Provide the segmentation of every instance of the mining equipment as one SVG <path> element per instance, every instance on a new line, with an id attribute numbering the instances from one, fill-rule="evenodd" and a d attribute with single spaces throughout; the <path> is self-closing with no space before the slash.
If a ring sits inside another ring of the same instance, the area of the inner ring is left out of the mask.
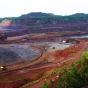
<path id="1" fill-rule="evenodd" d="M 0 66 L 0 71 L 6 70 L 6 66 Z"/>

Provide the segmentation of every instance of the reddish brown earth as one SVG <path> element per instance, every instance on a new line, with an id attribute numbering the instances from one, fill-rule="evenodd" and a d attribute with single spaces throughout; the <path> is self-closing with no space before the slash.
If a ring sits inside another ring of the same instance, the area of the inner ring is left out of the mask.
<path id="1" fill-rule="evenodd" d="M 79 52 L 82 46 L 81 44 L 77 44 L 73 46 L 70 46 L 70 47 L 63 50 L 59 50 L 54 53 L 55 61 L 56 62 L 57 61 L 61 61 L 67 58 L 69 58 L 73 57 L 77 54 L 78 50 Z"/>
<path id="2" fill-rule="evenodd" d="M 43 72 L 30 72 L 29 70 L 28 72 L 22 73 L 21 72 L 18 72 L 18 73 L 17 72 L 13 72 L 12 73 L 10 72 L 10 73 L 2 74 L 2 75 L 0 75 L 1 80 L 0 80 L 0 88 L 6 88 L 7 87 L 7 88 L 18 88 L 26 83 L 28 83 L 28 82 L 34 81 L 34 80 L 37 80 L 38 78 L 41 78 L 43 76 Z M 14 81 L 14 82 L 10 82 L 10 81 Z M 16 80 L 19 80 L 19 81 L 16 81 Z M 15 81 L 14 81 L 15 80 Z"/>
<path id="3" fill-rule="evenodd" d="M 41 29 L 36 30 L 36 28 L 34 29 L 30 29 L 32 28 L 28 29 L 25 27 L 26 28 L 21 28 L 21 30 L 7 31 L 3 32 L 9 37 L 21 36 L 24 35 L 34 33 L 45 33 L 49 35 L 59 36 L 68 35 L 83 34 L 88 34 L 88 32 L 86 29 L 84 32 L 83 28 L 82 28 L 77 31 L 71 31 L 71 28 L 75 27 L 73 26 L 78 26 L 78 25 L 77 23 L 62 23 L 64 22 L 56 24 L 58 26 L 55 28 L 53 30 L 53 27 L 48 27 L 48 29 L 46 25 L 46 28 L 44 24 L 44 27 L 40 28 Z M 0 23 L 0 27 L 3 27 L 1 26 L 6 27 L 13 26 L 13 28 L 17 26 L 23 26 L 23 24 L 25 25 L 26 24 L 25 20 L 22 25 L 20 21 L 20 25 L 19 22 L 12 22 L 8 20 L 4 20 Z M 84 25 L 88 26 L 88 23 L 82 23 L 80 24 L 79 22 L 79 25 L 79 26 L 83 24 Z M 62 29 L 58 28 L 59 27 L 64 27 Z M 79 27 L 76 28 L 78 29 Z M 30 22 L 29 23 L 30 25 Z M 38 27 L 38 24 L 37 25 Z"/>
<path id="4" fill-rule="evenodd" d="M 64 63 L 67 63 L 69 65 L 73 62 L 77 61 L 80 57 L 81 54 L 86 47 L 87 49 L 88 44 L 86 43 L 82 44 L 76 45 L 78 48 L 79 49 L 78 52 L 75 52 L 76 54 L 73 58 L 75 59 L 68 60 Z M 40 82 L 30 87 L 27 88 L 39 88 L 42 84 L 42 82 Z M 49 88 L 53 88 L 57 83 L 58 82 L 55 82 L 49 86 Z M 60 68 L 61 65 L 61 67 L 65 64 L 61 63 L 59 67 L 56 68 Z M 69 49 L 70 48 L 66 49 L 66 51 L 69 50 L 68 51 L 73 49 Z M 65 56 L 67 56 L 71 53 L 69 53 Z M 54 54 L 57 54 L 58 50 L 57 52 Z M 73 48 L 72 46 L 71 48 Z M 74 51 L 74 49 L 72 50 Z M 75 47 L 75 46 L 74 45 L 74 47 Z M 51 78 L 52 78 L 52 77 L 51 76 Z M 54 78 L 55 78 L 55 77 L 54 76 Z M 47 82 L 48 82 L 48 81 L 47 80 Z M 39 87 L 39 85 L 40 85 L 40 86 Z"/>
<path id="5" fill-rule="evenodd" d="M 68 63 L 68 64 L 72 64 L 70 63 L 74 62 L 79 59 L 80 56 L 84 49 L 87 47 L 88 43 L 84 41 L 88 41 L 88 39 L 84 39 L 80 41 L 83 41 L 79 44 L 75 44 L 75 45 L 68 48 L 62 51 L 60 50 L 61 51 L 57 51 L 55 52 L 53 58 L 54 56 L 54 60 L 56 62 L 54 63 L 59 62 L 61 63 L 59 64 L 50 63 L 52 64 L 45 63 L 41 64 L 37 66 L 37 65 L 30 68 L 38 68 L 34 70 L 27 69 L 18 71 L 10 72 L 2 74 L 0 74 L 1 81 L 0 84 L 0 88 L 7 88 L 5 87 L 10 88 L 18 88 L 23 85 L 34 80 L 36 80 L 40 78 L 45 74 L 43 73 L 51 70 L 55 68 L 59 68 L 63 66 L 64 65 L 64 61 Z M 41 86 L 42 82 L 40 82 L 36 84 L 28 88 L 38 88 L 38 86 Z M 11 82 L 9 81 L 14 80 L 16 81 Z M 14 79 L 11 79 L 12 76 Z M 18 79 L 18 80 L 16 79 L 17 77 Z M 60 58 L 59 60 L 57 59 Z M 73 59 L 68 59 L 71 58 Z M 40 68 L 41 67 L 43 68 Z M 21 77 L 23 78 L 20 78 Z"/>
<path id="6" fill-rule="evenodd" d="M 3 20 L 0 24 L 0 26 L 9 26 L 11 24 L 10 20 Z"/>

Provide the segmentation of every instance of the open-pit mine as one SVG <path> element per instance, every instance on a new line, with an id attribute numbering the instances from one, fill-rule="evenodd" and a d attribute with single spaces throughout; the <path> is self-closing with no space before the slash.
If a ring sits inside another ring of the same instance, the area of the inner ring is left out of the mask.
<path id="1" fill-rule="evenodd" d="M 31 35 L 27 35 L 27 37 L 22 39 L 22 38 L 15 40 L 11 38 L 11 40 L 9 40 L 5 41 L 5 44 L 0 44 L 0 78 L 0 84 L 2 88 L 6 88 L 4 87 L 11 88 L 22 87 L 24 85 L 28 83 L 30 84 L 31 83 L 34 81 L 38 80 L 40 81 L 46 78 L 50 73 L 53 69 L 62 67 L 65 63 L 71 64 L 72 62 L 76 61 L 80 57 L 82 53 L 87 47 L 88 43 L 88 39 L 86 38 L 75 38 L 72 36 L 59 36 L 61 37 L 57 36 L 50 36 L 46 34 L 45 34 L 34 34 L 30 36 L 32 36 L 32 40 L 29 36 Z M 31 86 L 33 85 L 28 85 L 30 86 L 26 86 L 26 88 L 35 88 Z M 39 36 L 37 35 L 41 35 Z M 39 37 L 41 36 L 41 38 Z"/>
<path id="2" fill-rule="evenodd" d="M 69 67 L 72 63 L 77 61 L 78 60 L 79 60 L 82 55 L 82 54 L 88 47 L 88 14 L 79 13 L 68 16 L 63 16 L 46 13 L 39 12 L 35 12 L 35 13 L 24 14 L 24 15 L 18 17 L 14 17 L 0 18 L 0 88 L 40 88 L 41 85 L 46 81 L 52 83 L 58 78 L 59 80 L 59 74 L 57 70 L 57 69 L 61 69 L 65 66 Z M 48 88 L 55 88 L 52 86 Z M 59 72 L 63 72 L 63 69 L 62 71 Z"/>

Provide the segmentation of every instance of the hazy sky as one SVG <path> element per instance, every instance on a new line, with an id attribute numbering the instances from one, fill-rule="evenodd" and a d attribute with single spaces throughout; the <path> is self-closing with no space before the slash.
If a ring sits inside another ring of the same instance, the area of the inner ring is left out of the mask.
<path id="1" fill-rule="evenodd" d="M 14 17 L 19 16 L 23 14 L 26 14 L 32 12 L 42 12 L 53 13 L 57 15 L 57 14 L 60 15 L 68 15 L 78 13 L 88 13 L 88 0 L 0 0 L 0 17 L 9 17 L 16 16 Z"/>

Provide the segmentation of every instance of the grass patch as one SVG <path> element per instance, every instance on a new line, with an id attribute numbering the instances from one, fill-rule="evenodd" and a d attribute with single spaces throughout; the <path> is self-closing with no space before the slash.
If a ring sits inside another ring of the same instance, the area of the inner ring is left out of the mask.
<path id="1" fill-rule="evenodd" d="M 72 54 L 69 54 L 69 56 L 73 57 L 77 54 L 74 53 L 70 53 Z"/>

